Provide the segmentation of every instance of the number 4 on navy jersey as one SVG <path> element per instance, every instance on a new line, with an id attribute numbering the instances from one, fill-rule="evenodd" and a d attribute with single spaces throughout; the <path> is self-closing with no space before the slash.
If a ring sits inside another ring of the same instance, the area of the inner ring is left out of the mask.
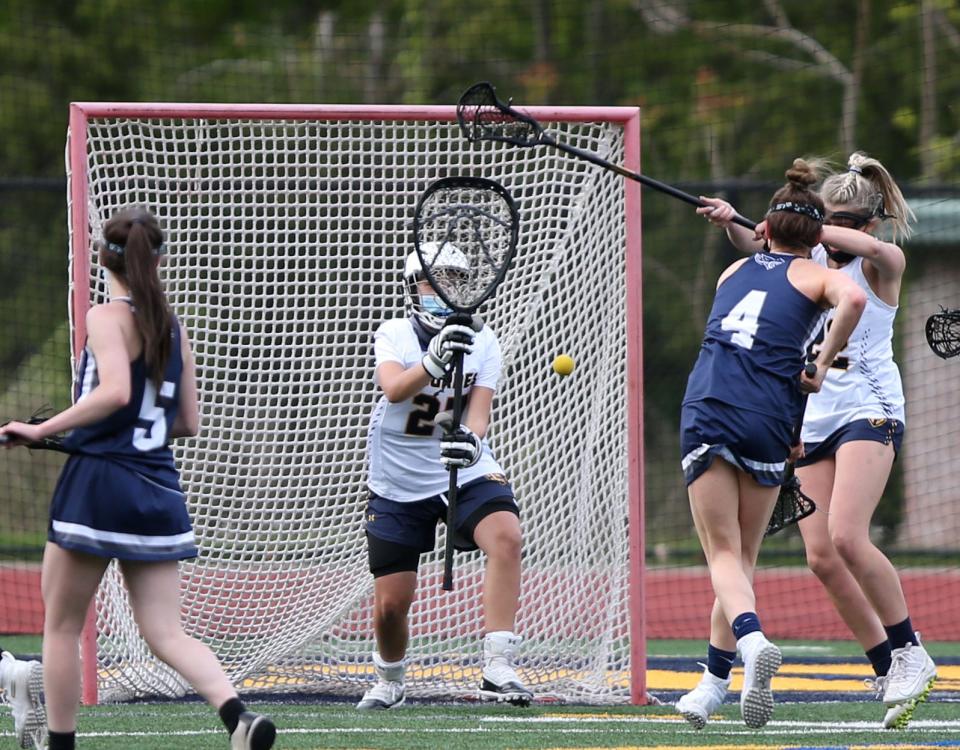
<path id="1" fill-rule="evenodd" d="M 747 349 L 752 348 L 759 325 L 760 314 L 767 297 L 767 291 L 752 290 L 739 301 L 721 321 L 721 330 L 734 332 L 731 338 L 731 342 Z"/>

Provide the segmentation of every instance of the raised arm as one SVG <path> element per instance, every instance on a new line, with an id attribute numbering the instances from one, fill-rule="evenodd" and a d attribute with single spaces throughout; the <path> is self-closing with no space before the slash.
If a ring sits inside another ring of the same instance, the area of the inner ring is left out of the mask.
<path id="1" fill-rule="evenodd" d="M 822 235 L 822 241 L 834 249 L 865 258 L 864 271 L 874 291 L 888 304 L 896 305 L 899 295 L 901 282 L 905 269 L 906 261 L 904 253 L 898 245 L 881 240 L 867 232 L 844 227 L 824 224 Z"/>
<path id="2" fill-rule="evenodd" d="M 376 380 L 384 394 L 391 403 L 398 403 L 406 400 L 422 390 L 431 381 L 431 376 L 420 362 L 405 369 L 402 363 L 395 361 L 384 361 L 377 367 Z"/>
<path id="3" fill-rule="evenodd" d="M 761 250 L 765 241 L 753 231 L 733 222 L 734 217 L 738 215 L 734 207 L 728 202 L 719 198 L 700 196 L 707 206 L 697 208 L 696 213 L 703 216 L 711 223 L 725 230 L 730 241 L 740 252 L 751 253 Z"/>

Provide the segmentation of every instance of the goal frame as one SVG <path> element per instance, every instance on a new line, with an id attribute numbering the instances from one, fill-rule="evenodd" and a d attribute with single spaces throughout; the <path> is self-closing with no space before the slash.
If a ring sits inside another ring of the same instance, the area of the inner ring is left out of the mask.
<path id="1" fill-rule="evenodd" d="M 456 121 L 455 106 L 245 104 L 179 103 L 72 102 L 70 106 L 66 157 L 68 164 L 67 206 L 71 248 L 74 259 L 87 259 L 87 263 L 75 262 L 68 284 L 68 312 L 73 322 L 71 361 L 76 363 L 86 341 L 85 316 L 91 304 L 87 272 L 91 251 L 88 239 L 88 120 L 95 118 L 257 119 L 334 121 L 355 120 L 415 120 Z M 630 647 L 630 700 L 634 705 L 647 703 L 646 678 L 644 477 L 641 190 L 638 182 L 624 180 L 626 316 L 627 375 L 626 380 L 628 522 L 628 600 Z M 558 107 L 553 106 L 534 106 L 521 108 L 539 121 L 606 122 L 621 125 L 624 136 L 624 168 L 640 172 L 640 109 L 636 107 L 592 106 Z M 83 703 L 90 705 L 98 703 L 95 602 L 91 605 L 82 642 L 83 666 Z"/>

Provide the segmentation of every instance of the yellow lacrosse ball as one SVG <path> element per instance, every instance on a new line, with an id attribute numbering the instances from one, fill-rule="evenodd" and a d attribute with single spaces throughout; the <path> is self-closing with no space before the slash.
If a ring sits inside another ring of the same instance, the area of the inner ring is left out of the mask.
<path id="1" fill-rule="evenodd" d="M 561 376 L 567 376 L 571 374 L 575 367 L 574 359 L 566 354 L 560 354 L 553 360 L 552 367 L 555 373 Z"/>

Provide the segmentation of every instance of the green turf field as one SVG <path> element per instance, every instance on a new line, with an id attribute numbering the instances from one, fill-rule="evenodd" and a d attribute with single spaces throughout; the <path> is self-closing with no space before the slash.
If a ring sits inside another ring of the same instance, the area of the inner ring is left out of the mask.
<path id="1" fill-rule="evenodd" d="M 957 703 L 930 702 L 920 708 L 912 728 L 895 732 L 876 729 L 882 706 L 875 703 L 778 704 L 773 721 L 762 730 L 749 730 L 740 722 L 738 706 L 731 702 L 701 733 L 691 728 L 667 706 L 638 708 L 624 707 L 604 709 L 564 706 L 523 709 L 478 706 L 413 704 L 386 713 L 360 714 L 349 704 L 286 705 L 280 703 L 254 704 L 255 708 L 272 714 L 280 729 L 276 749 L 353 748 L 519 750 L 530 748 L 723 747 L 745 748 L 817 747 L 844 748 L 853 746 L 915 748 L 960 746 L 960 714 Z M 87 708 L 82 710 L 79 747 L 104 750 L 209 750 L 228 747 L 226 736 L 211 710 L 198 703 L 153 703 Z M 17 747 L 9 731 L 0 738 L 0 749 Z"/>
<path id="2" fill-rule="evenodd" d="M 517 750 L 547 748 L 709 747 L 714 748 L 894 748 L 898 749 L 960 747 L 960 643 L 930 643 L 928 648 L 941 667 L 931 700 L 919 707 L 908 730 L 886 732 L 878 727 L 884 711 L 858 683 L 870 671 L 856 645 L 845 641 L 780 641 L 785 656 L 774 719 L 762 730 L 750 730 L 741 723 L 736 693 L 732 691 L 720 713 L 700 733 L 675 714 L 671 705 L 599 707 L 540 704 L 523 709 L 468 702 L 433 704 L 414 702 L 388 713 L 358 713 L 349 702 L 301 696 L 287 700 L 277 695 L 261 702 L 251 699 L 251 707 L 274 717 L 280 732 L 275 748 L 304 750 L 318 748 L 448 748 L 452 750 Z M 100 750 L 225 750 L 230 746 L 213 710 L 196 700 L 105 705 L 81 709 L 79 747 Z M 676 699 L 686 681 L 694 680 L 705 644 L 684 640 L 654 640 L 649 642 L 651 693 L 667 703 Z M 16 749 L 8 707 L 0 706 L 0 750 Z M 38 639 L 27 637 L 7 642 L 28 654 L 40 648 Z"/>

